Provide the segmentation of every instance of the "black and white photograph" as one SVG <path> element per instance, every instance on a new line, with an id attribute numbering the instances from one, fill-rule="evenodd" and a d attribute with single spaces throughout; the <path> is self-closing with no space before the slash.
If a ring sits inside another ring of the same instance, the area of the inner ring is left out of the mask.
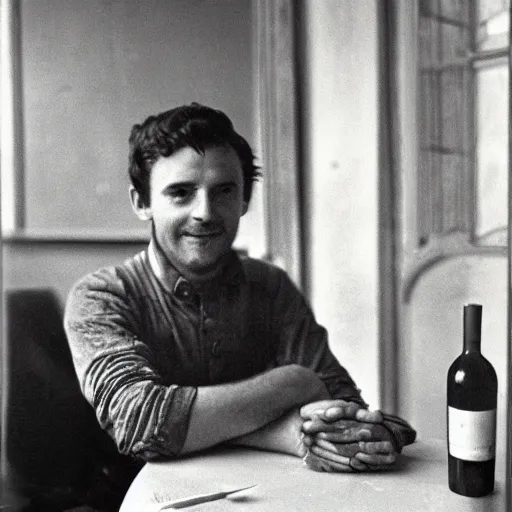
<path id="1" fill-rule="evenodd" d="M 512 203 L 511 0 L 0 0 L 0 512 L 155 512 L 178 509 L 200 512 L 512 512 Z"/>

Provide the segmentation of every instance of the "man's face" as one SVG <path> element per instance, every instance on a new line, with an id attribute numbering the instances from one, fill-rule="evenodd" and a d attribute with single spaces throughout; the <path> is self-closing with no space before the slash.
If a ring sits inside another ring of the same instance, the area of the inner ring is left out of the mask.
<path id="1" fill-rule="evenodd" d="M 203 156 L 190 147 L 182 148 L 168 157 L 160 157 L 152 167 L 150 182 L 150 206 L 145 209 L 145 213 L 153 220 L 155 236 L 166 257 L 184 277 L 194 280 L 206 279 L 214 275 L 222 262 L 222 257 L 229 253 L 238 229 L 240 217 L 246 212 L 248 204 L 243 200 L 243 176 L 241 163 L 236 153 L 230 145 L 208 147 Z"/>

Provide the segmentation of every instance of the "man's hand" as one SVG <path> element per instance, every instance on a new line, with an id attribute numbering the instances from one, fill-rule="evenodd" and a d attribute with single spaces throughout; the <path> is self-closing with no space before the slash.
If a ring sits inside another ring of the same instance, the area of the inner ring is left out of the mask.
<path id="1" fill-rule="evenodd" d="M 336 426 L 330 425 L 331 431 L 321 431 L 313 436 L 309 435 L 305 437 L 304 442 L 313 454 L 335 463 L 348 465 L 353 469 L 361 471 L 383 469 L 395 462 L 397 453 L 390 433 L 384 426 L 377 424 L 361 423 L 354 420 L 340 420 L 335 422 Z"/>
<path id="2" fill-rule="evenodd" d="M 304 420 L 302 429 L 305 434 L 303 442 L 308 448 L 308 453 L 304 460 L 310 468 L 323 471 L 364 471 L 382 469 L 394 463 L 397 454 L 392 435 L 382 423 L 383 419 L 381 411 L 369 411 L 354 403 L 341 400 L 325 400 L 305 405 L 301 410 L 301 415 Z"/>
<path id="3" fill-rule="evenodd" d="M 358 403 L 337 399 L 330 399 L 313 402 L 303 406 L 300 410 L 301 417 L 305 420 L 321 419 L 327 421 L 333 421 L 343 419 L 355 419 L 362 422 L 381 423 L 383 419 L 382 413 L 378 410 L 372 411 L 362 408 Z"/>

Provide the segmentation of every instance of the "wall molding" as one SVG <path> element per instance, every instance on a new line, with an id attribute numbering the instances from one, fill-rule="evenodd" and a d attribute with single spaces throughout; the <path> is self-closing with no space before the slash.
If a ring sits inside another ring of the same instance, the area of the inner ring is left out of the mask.
<path id="1" fill-rule="evenodd" d="M 396 89 L 395 79 L 394 38 L 396 31 L 396 21 L 390 13 L 393 6 L 393 0 L 387 0 L 379 4 L 378 12 L 380 33 L 379 38 L 380 53 L 379 58 L 380 89 L 379 93 L 380 103 L 379 126 L 379 282 L 379 387 L 381 408 L 386 411 L 396 413 L 398 401 L 398 379 L 399 375 L 397 357 L 398 342 L 397 289 L 397 278 L 395 262 L 397 255 L 397 205 L 395 185 L 395 159 L 394 155 L 395 139 L 395 131 L 388 126 L 396 127 L 396 100 L 394 96 Z"/>
<path id="2" fill-rule="evenodd" d="M 286 270 L 297 286 L 302 287 L 302 245 L 300 214 L 300 191 L 298 150 L 297 85 L 295 66 L 295 3 L 291 0 L 256 0 L 257 32 L 256 41 L 257 49 L 257 100 L 256 111 L 259 118 L 259 128 L 260 132 L 267 232 L 267 259 Z"/>
<path id="3" fill-rule="evenodd" d="M 23 194 L 24 172 L 24 162 L 23 158 L 24 150 L 22 99 L 21 77 L 20 4 L 17 0 L 0 0 L 0 108 L 2 119 L 0 126 L 0 145 L 1 207 L 1 223 L 2 231 L 7 230 L 13 231 L 22 229 L 24 225 L 24 205 Z"/>
<path id="4" fill-rule="evenodd" d="M 506 510 L 512 510 L 512 468 L 512 408 L 511 404 L 512 396 L 512 309 L 511 305 L 512 297 L 512 179 L 510 179 L 510 167 L 512 164 L 512 101 L 509 101 L 509 172 L 508 195 L 508 295 L 508 337 L 509 343 L 507 344 L 508 350 L 508 365 L 507 369 L 508 379 L 508 386 L 507 393 L 509 406 L 508 408 L 507 429 L 508 435 L 506 451 L 507 457 L 505 481 L 509 483 L 506 487 Z M 512 97 L 512 38 L 509 44 L 509 98 Z M 510 27 L 512 27 L 512 7 L 510 13 Z"/>

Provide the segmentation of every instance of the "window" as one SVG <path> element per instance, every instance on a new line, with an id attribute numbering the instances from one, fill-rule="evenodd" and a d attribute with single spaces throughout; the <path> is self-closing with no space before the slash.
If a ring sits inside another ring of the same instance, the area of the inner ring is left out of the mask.
<path id="1" fill-rule="evenodd" d="M 510 0 L 482 0 L 473 2 L 448 0 L 424 0 L 419 2 L 418 35 L 418 129 L 419 133 L 417 190 L 418 194 L 417 240 L 418 248 L 438 243 L 439 238 L 454 237 L 477 246 L 507 246 L 508 108 L 509 72 L 508 68 Z"/>

